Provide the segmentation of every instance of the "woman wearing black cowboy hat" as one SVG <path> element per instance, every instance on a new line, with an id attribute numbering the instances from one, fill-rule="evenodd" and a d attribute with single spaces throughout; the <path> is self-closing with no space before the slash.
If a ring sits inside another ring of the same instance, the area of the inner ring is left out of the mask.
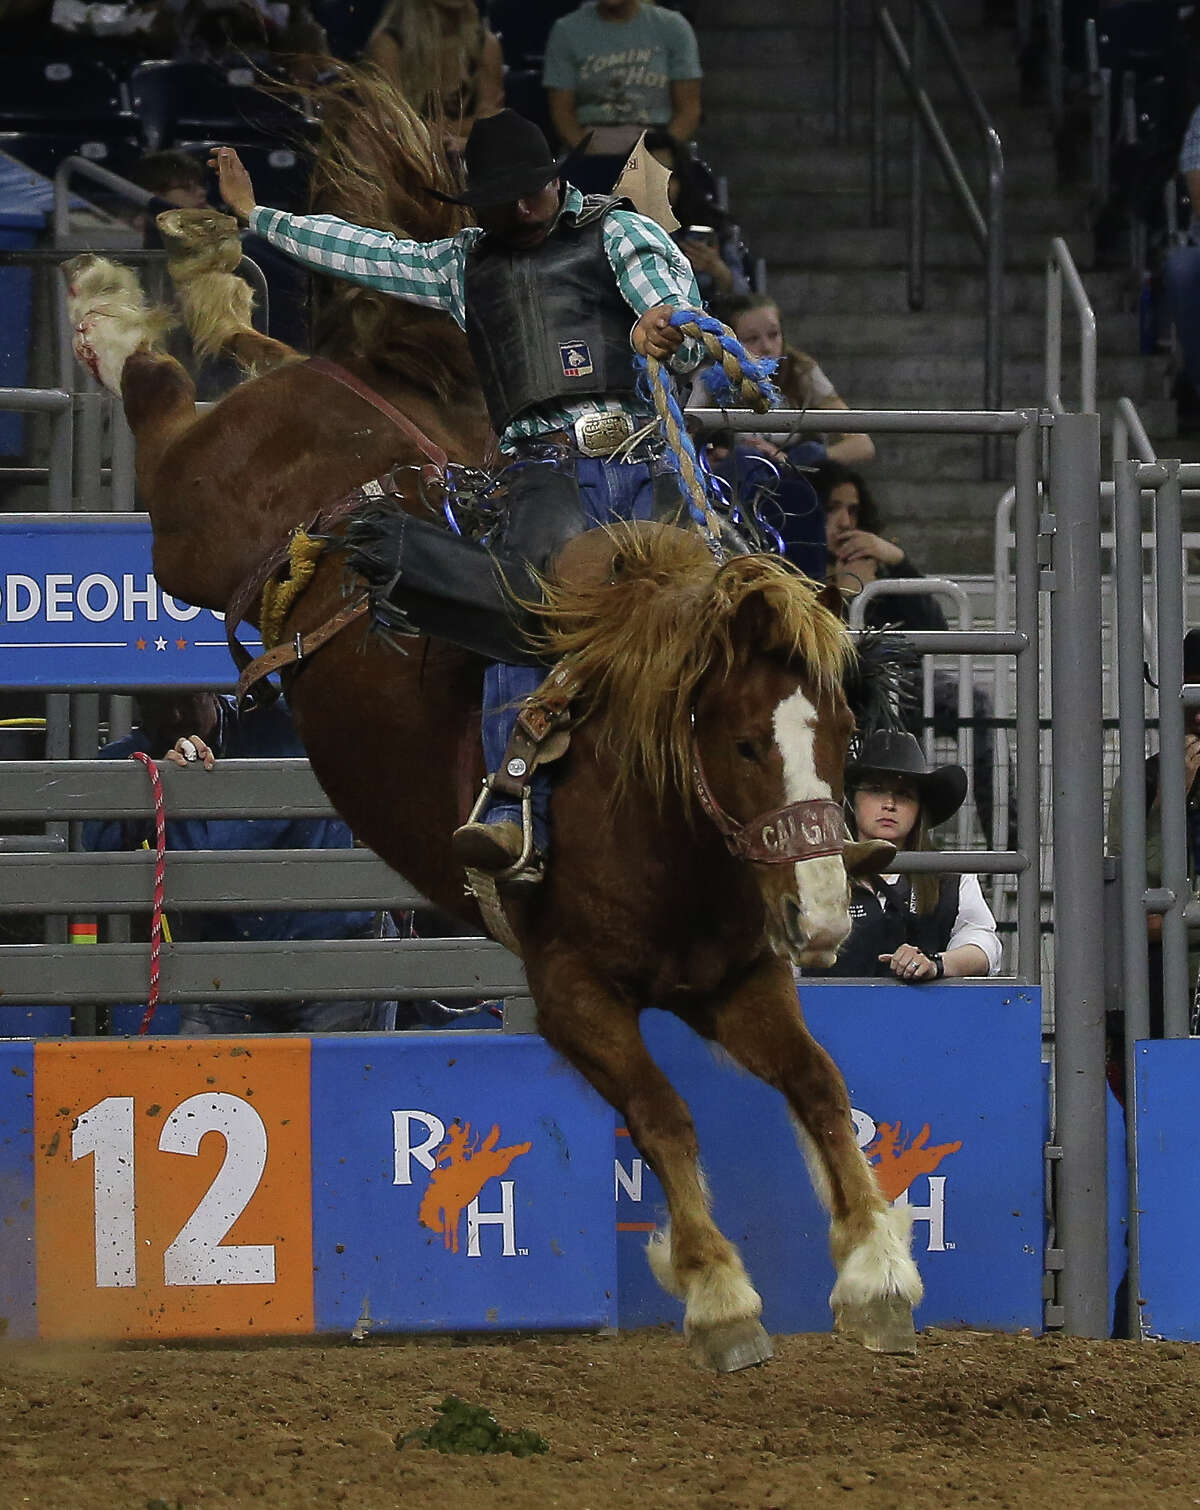
<path id="1" fill-rule="evenodd" d="M 938 979 L 997 974 L 1002 950 L 993 918 L 974 874 L 946 875 L 922 871 L 914 874 L 856 878 L 850 894 L 851 932 L 832 969 L 810 973 L 842 977 L 883 976 L 914 984 Z M 856 758 L 846 765 L 845 785 L 852 826 L 859 837 L 891 841 L 900 850 L 930 851 L 929 831 L 956 813 L 967 794 L 967 775 L 960 765 L 929 766 L 915 737 L 905 732 L 878 732 L 868 737 Z"/>

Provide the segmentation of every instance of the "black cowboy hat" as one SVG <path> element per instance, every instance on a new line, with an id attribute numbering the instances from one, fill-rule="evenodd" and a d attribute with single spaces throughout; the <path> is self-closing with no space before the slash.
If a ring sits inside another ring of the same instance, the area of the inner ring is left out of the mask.
<path id="1" fill-rule="evenodd" d="M 554 159 L 544 135 L 538 126 L 511 109 L 505 109 L 494 115 L 478 118 L 472 126 L 464 151 L 468 187 L 461 196 L 449 196 L 432 189 L 430 193 L 444 202 L 483 208 L 509 203 L 537 192 L 559 176 L 564 167 L 582 153 L 590 139 L 590 133 L 567 153 Z"/>
<path id="2" fill-rule="evenodd" d="M 929 766 L 917 739 L 908 732 L 878 731 L 868 736 L 855 759 L 846 763 L 845 786 L 851 790 L 873 775 L 900 775 L 909 779 L 915 787 L 928 825 L 934 827 L 950 818 L 961 806 L 967 794 L 967 776 L 964 768 L 956 764 L 937 767 Z"/>

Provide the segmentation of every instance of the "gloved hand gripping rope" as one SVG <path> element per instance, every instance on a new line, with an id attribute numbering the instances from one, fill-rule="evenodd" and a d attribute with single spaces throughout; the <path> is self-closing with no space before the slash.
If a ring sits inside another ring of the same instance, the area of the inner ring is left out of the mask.
<path id="1" fill-rule="evenodd" d="M 701 341 L 713 366 L 707 382 L 719 407 L 745 406 L 760 414 L 780 404 L 780 393 L 770 380 L 778 365 L 775 359 L 751 357 L 726 325 L 703 312 L 684 308 L 675 311 L 668 323 L 682 329 L 685 335 Z M 638 358 L 634 362 L 644 372 L 646 395 L 652 399 L 668 449 L 680 473 L 691 514 L 718 560 L 723 562 L 725 554 L 720 535 L 720 521 L 711 504 L 702 479 L 702 470 L 665 366 L 655 357 Z"/>

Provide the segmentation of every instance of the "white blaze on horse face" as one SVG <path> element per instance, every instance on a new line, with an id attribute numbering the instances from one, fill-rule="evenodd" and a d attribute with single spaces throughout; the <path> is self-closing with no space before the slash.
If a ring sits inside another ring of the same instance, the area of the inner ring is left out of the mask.
<path id="1" fill-rule="evenodd" d="M 836 951 L 850 931 L 845 868 L 839 855 L 801 860 L 794 866 L 806 945 L 799 963 L 823 968 L 832 965 Z M 773 719 L 775 738 L 783 763 L 786 802 L 790 804 L 817 799 L 832 800 L 831 786 L 818 775 L 815 763 L 815 740 L 818 717 L 816 708 L 802 690 L 797 690 L 778 704 Z"/>

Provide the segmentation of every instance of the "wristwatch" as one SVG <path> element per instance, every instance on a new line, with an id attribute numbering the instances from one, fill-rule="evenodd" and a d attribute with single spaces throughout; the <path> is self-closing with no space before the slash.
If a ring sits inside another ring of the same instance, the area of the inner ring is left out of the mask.
<path id="1" fill-rule="evenodd" d="M 944 978 L 945 974 L 944 955 L 939 952 L 930 956 L 931 959 L 935 966 L 935 979 L 940 979 Z"/>

